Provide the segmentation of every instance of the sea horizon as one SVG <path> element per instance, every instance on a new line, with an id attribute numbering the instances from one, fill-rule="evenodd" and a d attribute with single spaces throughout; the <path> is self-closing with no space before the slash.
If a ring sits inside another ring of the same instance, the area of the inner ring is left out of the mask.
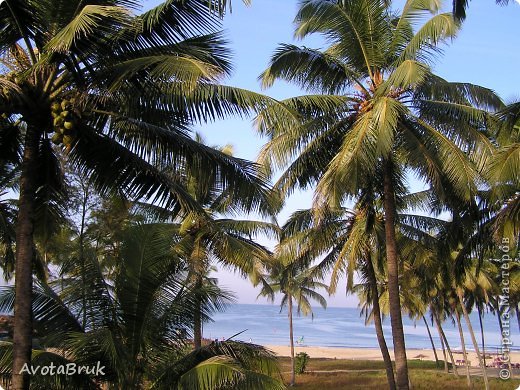
<path id="1" fill-rule="evenodd" d="M 314 308 L 314 318 L 294 315 L 293 322 L 295 345 L 314 347 L 379 349 L 373 323 L 366 325 L 364 316 L 360 316 L 360 309 L 349 307 L 330 307 L 326 309 Z M 213 321 L 204 325 L 203 336 L 209 339 L 232 339 L 251 342 L 262 345 L 271 345 L 284 346 L 289 345 L 289 325 L 286 310 L 280 312 L 279 306 L 274 304 L 250 304 L 236 303 L 228 306 L 226 311 L 212 314 Z M 407 349 L 432 349 L 426 326 L 421 318 L 415 322 L 403 313 L 403 325 Z M 483 320 L 485 344 L 487 353 L 497 353 L 500 349 L 501 338 L 497 318 L 490 313 L 485 313 Z M 448 320 L 442 326 L 452 350 L 456 351 L 461 350 L 458 328 Z M 512 345 L 510 350 L 520 350 L 520 334 L 516 318 L 511 318 L 510 325 Z M 477 312 L 471 312 L 470 319 L 480 348 L 481 346 L 481 335 Z M 383 320 L 383 328 L 388 348 L 393 347 L 391 333 L 390 318 L 386 316 Z M 441 345 L 437 330 L 426 315 L 428 323 L 436 348 L 440 349 Z M 474 349 L 465 323 L 462 319 L 466 349 L 470 351 Z"/>

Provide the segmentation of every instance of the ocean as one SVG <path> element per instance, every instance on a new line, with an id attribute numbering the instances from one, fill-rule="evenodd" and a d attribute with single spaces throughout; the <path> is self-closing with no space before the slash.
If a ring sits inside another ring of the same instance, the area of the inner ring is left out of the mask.
<path id="1" fill-rule="evenodd" d="M 280 312 L 278 305 L 252 304 L 235 304 L 229 306 L 225 312 L 213 314 L 213 322 L 205 324 L 203 334 L 208 339 L 226 339 L 240 333 L 233 339 L 251 342 L 262 345 L 289 345 L 289 329 L 287 311 Z M 295 315 L 293 321 L 295 342 L 308 346 L 367 348 L 379 348 L 373 324 L 365 325 L 364 316 L 360 317 L 360 310 L 356 308 L 346 308 L 330 307 L 326 309 L 314 308 L 314 318 Z M 403 315 L 403 319 L 406 347 L 414 349 L 431 349 L 426 327 L 422 320 L 414 321 Z M 491 353 L 498 352 L 501 340 L 497 317 L 487 312 L 483 320 L 486 351 Z M 452 350 L 461 350 L 461 344 L 457 327 L 448 320 L 442 326 Z M 515 351 L 520 345 L 520 334 L 515 315 L 510 321 L 511 337 Z M 387 346 L 392 347 L 390 320 L 388 316 L 383 323 Z M 480 346 L 480 330 L 477 312 L 470 315 L 473 328 Z M 466 345 L 468 350 L 473 350 L 470 336 L 462 318 Z M 441 346 L 436 327 L 429 324 L 437 349 Z"/>

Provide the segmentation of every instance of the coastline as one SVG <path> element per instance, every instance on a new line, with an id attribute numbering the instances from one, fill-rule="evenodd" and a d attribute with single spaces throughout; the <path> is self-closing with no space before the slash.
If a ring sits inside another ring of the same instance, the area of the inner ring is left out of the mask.
<path id="1" fill-rule="evenodd" d="M 308 346 L 295 346 L 295 354 L 302 352 L 306 353 L 312 358 L 344 359 L 357 360 L 382 360 L 382 355 L 379 349 L 375 348 L 352 348 L 330 347 Z M 435 361 L 435 357 L 432 349 L 410 349 L 406 351 L 409 360 L 418 359 Z M 290 347 L 287 345 L 272 345 L 268 344 L 263 346 L 280 356 L 286 357 L 290 355 Z M 476 353 L 472 351 L 468 351 L 468 359 L 473 367 L 478 367 L 479 363 Z M 510 352 L 511 363 L 520 363 L 520 352 Z M 452 350 L 454 361 L 463 360 L 463 355 L 461 351 Z M 493 356 L 486 359 L 486 365 L 490 365 L 497 353 L 486 351 L 486 357 Z M 439 360 L 443 360 L 442 350 L 437 349 L 437 353 Z M 394 359 L 394 353 L 390 347 L 389 351 L 391 358 Z"/>

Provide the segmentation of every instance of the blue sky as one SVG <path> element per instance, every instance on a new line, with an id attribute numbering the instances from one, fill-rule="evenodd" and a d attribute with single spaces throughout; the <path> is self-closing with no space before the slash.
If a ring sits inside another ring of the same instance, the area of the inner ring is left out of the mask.
<path id="1" fill-rule="evenodd" d="M 470 82 L 494 89 L 506 102 L 520 98 L 520 5 L 513 1 L 506 7 L 497 6 L 494 0 L 479 0 L 470 2 L 466 20 L 457 38 L 444 49 L 444 54 L 434 66 L 436 73 L 450 81 Z M 279 43 L 294 43 L 316 48 L 325 46 L 319 36 L 300 42 L 293 40 L 293 21 L 297 8 L 298 0 L 253 0 L 252 7 L 245 7 L 240 0 L 233 0 L 233 12 L 225 16 L 223 23 L 234 57 L 235 68 L 232 77 L 225 84 L 262 92 L 276 98 L 283 98 L 303 94 L 298 88 L 282 82 L 263 92 L 257 78 L 266 67 L 271 56 Z M 209 143 L 222 145 L 228 143 L 234 144 L 235 156 L 255 160 L 264 141 L 255 132 L 250 120 L 230 119 L 211 124 L 200 126 L 197 130 L 202 133 Z M 249 282 L 228 271 L 220 271 L 217 276 L 222 284 L 235 292 L 240 303 L 265 303 L 265 300 L 255 300 L 259 289 L 254 289 Z M 297 193 L 288 200 L 286 207 L 279 216 L 279 221 L 283 222 L 292 211 L 310 206 L 311 197 L 310 193 Z M 343 284 L 338 289 L 338 293 L 329 299 L 329 306 L 357 306 L 356 297 L 345 297 Z M 448 12 L 451 4 L 445 3 L 445 7 Z M 399 9 L 399 2 L 393 7 Z"/>

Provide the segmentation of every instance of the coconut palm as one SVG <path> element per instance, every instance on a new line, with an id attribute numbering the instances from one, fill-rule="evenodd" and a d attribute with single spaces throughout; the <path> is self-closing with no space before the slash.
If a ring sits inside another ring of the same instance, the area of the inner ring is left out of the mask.
<path id="1" fill-rule="evenodd" d="M 362 201 L 351 215 L 347 215 L 348 219 L 343 221 L 341 229 L 348 228 L 344 230 L 345 236 L 337 240 L 337 248 L 340 253 L 333 267 L 330 290 L 331 293 L 335 292 L 341 271 L 345 271 L 347 275 L 347 292 L 357 293 L 366 323 L 373 321 L 375 326 L 376 334 L 385 365 L 389 389 L 395 389 L 395 380 L 393 366 L 384 335 L 382 322 L 384 313 L 381 308 L 380 301 L 386 281 L 383 258 L 385 252 L 379 249 L 384 247 L 384 238 L 382 234 L 384 230 L 384 221 L 374 204 L 367 204 Z M 360 279 L 359 284 L 353 285 L 353 271 L 356 271 Z"/>
<path id="2" fill-rule="evenodd" d="M 254 166 L 197 144 L 187 135 L 190 123 L 245 111 L 263 101 L 255 94 L 214 84 L 230 71 L 229 57 L 220 33 L 218 19 L 208 11 L 206 0 L 169 0 L 142 14 L 135 16 L 139 2 L 124 0 L 110 0 L 90 2 L 64 2 L 60 0 L 5 0 L 0 5 L 0 47 L 1 67 L 0 71 L 1 151 L 20 151 L 19 209 L 17 223 L 15 284 L 17 289 L 15 314 L 14 389 L 28 388 L 29 376 L 16 374 L 30 359 L 31 335 L 31 263 L 34 256 L 33 234 L 38 202 L 44 205 L 60 205 L 67 197 L 58 156 L 65 155 L 73 168 L 90 178 L 101 193 L 117 187 L 131 198 L 148 198 L 176 210 L 192 210 L 198 207 L 172 175 L 167 177 L 153 166 L 166 165 L 175 170 L 191 165 L 215 174 L 222 185 L 234 189 L 236 203 L 248 208 L 256 208 L 264 190 L 262 184 L 255 176 Z"/>
<path id="3" fill-rule="evenodd" d="M 489 182 L 493 185 L 490 197 L 490 202 L 496 202 L 496 213 L 493 228 L 495 235 L 495 241 L 499 242 L 503 238 L 508 238 L 513 246 L 513 243 L 518 242 L 518 237 L 520 233 L 520 193 L 517 191 L 520 186 L 520 176 L 518 173 L 518 167 L 520 163 L 520 102 L 509 104 L 499 115 L 502 120 L 502 125 L 494 135 L 494 137 L 499 146 L 495 151 L 494 156 L 486 170 L 486 176 Z"/>
<path id="4" fill-rule="evenodd" d="M 301 210 L 293 214 L 284 227 L 286 234 L 284 249 L 285 255 L 299 258 L 300 266 L 304 268 L 313 260 L 319 259 L 313 271 L 319 278 L 331 273 L 329 292 L 334 293 L 340 278 L 345 274 L 347 281 L 347 292 L 357 292 L 361 302 L 362 311 L 366 316 L 367 321 L 374 321 L 378 341 L 385 364 L 389 388 L 396 388 L 392 363 L 382 328 L 382 315 L 388 313 L 388 299 L 387 278 L 384 263 L 384 216 L 381 209 L 381 200 L 377 196 L 377 191 L 372 187 L 363 190 L 360 197 L 353 210 L 345 208 L 330 210 L 321 214 L 318 223 L 313 216 L 314 210 Z M 422 229 L 432 229 L 443 222 L 436 219 L 407 213 L 403 210 L 399 210 L 399 228 L 398 241 L 402 256 L 402 260 L 408 264 L 403 268 L 413 268 L 409 265 L 418 258 L 431 259 L 433 254 L 429 248 L 437 241 Z M 414 277 L 414 285 L 408 283 L 406 291 L 402 292 L 403 298 L 403 307 L 410 312 L 417 309 L 420 304 L 415 297 L 419 284 L 418 279 Z M 353 281 L 355 272 L 361 280 L 355 286 Z M 421 198 L 416 193 L 401 198 Z"/>
<path id="5" fill-rule="evenodd" d="M 296 36 L 302 38 L 313 33 L 321 33 L 330 45 L 326 50 L 318 50 L 290 45 L 281 45 L 272 57 L 269 68 L 260 76 L 266 88 L 279 78 L 299 85 L 313 94 L 283 100 L 285 111 L 278 106 L 264 110 L 257 119 L 260 132 L 270 138 L 259 158 L 269 174 L 277 168 L 287 168 L 275 185 L 285 195 L 297 188 L 306 188 L 316 184 L 315 203 L 318 208 L 325 204 L 336 207 L 350 197 L 356 197 L 365 180 L 378 178 L 383 184 L 381 193 L 385 217 L 385 238 L 392 327 L 397 374 L 398 389 L 408 389 L 408 374 L 399 298 L 398 253 L 395 232 L 399 187 L 404 187 L 403 174 L 412 171 L 428 184 L 441 199 L 453 195 L 468 201 L 476 193 L 477 165 L 483 166 L 492 148 L 490 142 L 480 130 L 485 128 L 486 109 L 499 109 L 504 105 L 490 90 L 473 85 L 448 82 L 433 74 L 428 64 L 439 53 L 439 46 L 457 33 L 457 24 L 450 14 L 437 14 L 438 2 L 407 0 L 400 15 L 395 15 L 382 0 L 303 1 L 296 17 Z M 417 27 L 418 15 L 431 13 L 435 16 Z"/>
<path id="6" fill-rule="evenodd" d="M 280 303 L 280 311 L 285 307 L 288 307 L 289 330 L 291 362 L 292 367 L 290 385 L 294 386 L 295 382 L 294 336 L 293 331 L 293 298 L 297 306 L 297 314 L 313 315 L 310 300 L 315 300 L 324 308 L 326 308 L 326 299 L 314 289 L 320 288 L 324 289 L 329 287 L 319 281 L 323 279 L 323 273 L 320 266 L 311 267 L 311 264 L 324 249 L 319 245 L 313 246 L 312 242 L 307 240 L 308 236 L 310 210 L 302 210 L 293 214 L 281 229 L 280 234 L 280 241 L 276 248 L 274 261 L 268 268 L 268 276 L 259 295 L 265 296 L 274 301 L 276 293 L 284 294 Z M 313 250 L 309 250 L 312 246 Z"/>
<path id="7" fill-rule="evenodd" d="M 187 264 L 189 270 L 188 272 L 186 285 L 190 288 L 194 296 L 194 301 L 196 305 L 193 312 L 194 321 L 193 328 L 193 333 L 194 349 L 201 348 L 202 344 L 204 323 L 211 321 L 211 316 L 216 312 L 223 312 L 229 304 L 236 302 L 236 297 L 232 292 L 219 286 L 217 278 L 209 276 L 210 274 L 218 271 L 217 267 L 204 264 L 207 268 L 200 270 L 200 264 L 197 265 L 191 262 L 198 259 L 191 258 Z"/>
<path id="8" fill-rule="evenodd" d="M 442 323 L 448 318 L 447 316 L 448 314 L 446 309 L 448 306 L 446 299 L 442 298 L 443 299 L 432 299 L 429 308 L 432 318 L 436 325 L 443 348 L 443 352 L 447 351 L 449 357 L 452 365 L 454 375 L 457 377 L 459 376 L 456 363 L 454 357 L 447 339 L 442 327 Z M 445 362 L 445 371 L 448 372 L 449 370 L 448 368 L 446 354 L 444 354 Z"/>
<path id="9" fill-rule="evenodd" d="M 211 172 L 202 171 L 195 167 L 188 167 L 177 179 L 182 183 L 190 197 L 198 203 L 203 211 L 196 210 L 182 215 L 172 215 L 168 210 L 155 205 L 140 203 L 136 207 L 152 218 L 171 222 L 174 233 L 179 240 L 173 247 L 174 252 L 185 261 L 189 270 L 188 276 L 189 282 L 197 290 L 210 280 L 206 278 L 215 264 L 238 271 L 242 276 L 249 276 L 254 285 L 260 282 L 265 268 L 272 260 L 271 252 L 254 240 L 261 234 L 269 238 L 277 238 L 279 229 L 276 225 L 268 222 L 252 220 L 241 220 L 233 218 L 237 211 L 233 202 L 233 193 L 227 188 L 222 188 L 217 179 Z M 194 339 L 194 348 L 200 348 L 202 339 L 202 326 L 204 322 L 202 306 L 204 302 L 200 300 L 200 310 L 195 310 Z M 232 147 L 227 145 L 223 147 L 212 147 L 227 155 L 232 155 Z M 194 139 L 204 145 L 203 139 L 198 133 Z M 221 309 L 222 305 L 215 302 L 215 309 Z"/>
<path id="10" fill-rule="evenodd" d="M 262 348 L 231 341 L 210 345 L 190 354 L 185 352 L 193 320 L 193 313 L 197 306 L 193 291 L 185 283 L 187 272 L 184 262 L 170 249 L 177 239 L 170 225 L 135 225 L 124 232 L 119 255 L 123 261 L 119 260 L 115 280 L 107 279 L 94 253 L 88 251 L 84 270 L 77 270 L 65 280 L 65 289 L 38 283 L 35 287 L 33 304 L 40 344 L 33 352 L 35 364 L 45 359 L 56 364 L 74 363 L 91 366 L 98 362 L 105 367 L 104 375 L 34 377 L 35 386 L 51 389 L 77 388 L 80 381 L 82 388 L 93 388 L 103 382 L 116 388 L 139 389 L 146 385 L 152 388 L 211 389 L 221 386 L 234 386 L 255 389 L 282 389 L 283 385 L 279 379 L 274 356 Z M 82 272 L 87 276 L 89 310 L 87 323 L 83 326 L 80 318 L 84 292 Z M 13 307 L 13 288 L 7 288 L 2 293 L 0 304 L 1 310 L 10 311 Z M 11 371 L 5 354 L 1 366 L 4 379 Z M 219 295 L 218 289 L 210 288 L 205 290 L 205 295 Z M 5 344 L 2 351 L 9 350 Z"/>
<path id="11" fill-rule="evenodd" d="M 384 230 L 381 214 L 376 213 L 373 205 L 366 205 L 357 207 L 354 211 L 344 208 L 336 210 L 330 210 L 322 216 L 319 223 L 315 223 L 312 210 L 300 210 L 292 215 L 284 227 L 284 231 L 290 238 L 286 238 L 284 251 L 286 256 L 291 255 L 299 258 L 300 268 L 305 268 L 313 260 L 321 258 L 313 269 L 317 277 L 322 277 L 331 271 L 331 280 L 328 289 L 331 294 L 335 293 L 339 279 L 345 274 L 347 281 L 347 292 L 360 292 L 360 299 L 365 301 L 367 320 L 374 321 L 378 341 L 385 365 L 389 388 L 395 389 L 393 366 L 383 332 L 381 311 L 379 302 L 381 291 L 381 285 L 385 283 L 380 277 L 383 272 L 383 254 L 379 249 L 384 241 L 382 234 Z M 354 286 L 353 279 L 357 271 L 361 279 L 360 284 Z"/>
<path id="12" fill-rule="evenodd" d="M 459 302 L 461 299 L 464 305 L 465 317 L 468 324 L 468 328 L 472 327 L 468 316 L 466 319 L 466 314 L 470 312 L 473 308 L 477 308 L 481 335 L 482 361 L 484 367 L 486 367 L 486 360 L 485 341 L 483 325 L 483 319 L 485 308 L 490 305 L 492 296 L 498 293 L 498 286 L 495 284 L 493 276 L 498 274 L 496 267 L 491 262 L 487 261 L 477 269 L 476 265 L 472 264 L 466 275 L 460 293 Z"/>
<path id="13" fill-rule="evenodd" d="M 316 280 L 313 268 L 301 271 L 298 262 L 294 260 L 292 261 L 279 257 L 278 262 L 274 264 L 270 271 L 269 279 L 270 283 L 262 288 L 260 295 L 268 296 L 273 301 L 276 293 L 282 293 L 282 298 L 280 304 L 280 311 L 287 307 L 288 311 L 290 348 L 291 366 L 291 373 L 290 386 L 294 386 L 296 382 L 295 375 L 295 363 L 294 346 L 293 323 L 294 309 L 293 305 L 296 304 L 296 311 L 297 315 L 303 314 L 304 316 L 313 315 L 311 300 L 317 301 L 324 309 L 327 305 L 326 299 L 315 289 L 327 289 L 326 285 Z M 279 245 L 283 247 L 283 240 Z"/>

